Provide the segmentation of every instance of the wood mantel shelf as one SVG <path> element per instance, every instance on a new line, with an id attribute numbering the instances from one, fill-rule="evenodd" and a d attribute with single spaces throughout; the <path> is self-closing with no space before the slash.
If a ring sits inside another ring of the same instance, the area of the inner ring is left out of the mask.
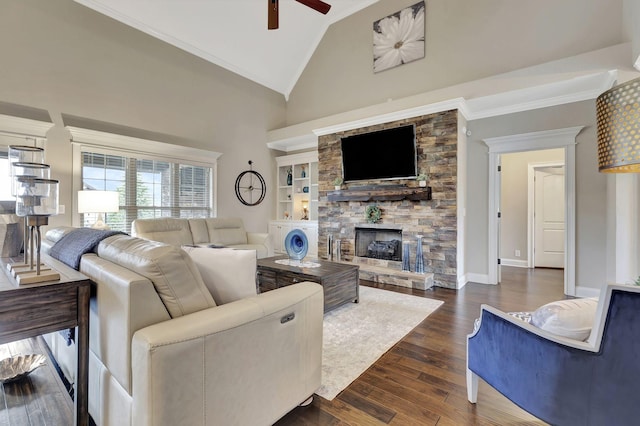
<path id="1" fill-rule="evenodd" d="M 416 201 L 432 199 L 432 192 L 431 187 L 407 187 L 403 185 L 396 185 L 388 186 L 369 186 L 357 187 L 343 190 L 327 191 L 327 198 L 329 202 L 350 201 L 359 201 L 363 202 L 374 201 L 394 201 L 409 200 Z"/>

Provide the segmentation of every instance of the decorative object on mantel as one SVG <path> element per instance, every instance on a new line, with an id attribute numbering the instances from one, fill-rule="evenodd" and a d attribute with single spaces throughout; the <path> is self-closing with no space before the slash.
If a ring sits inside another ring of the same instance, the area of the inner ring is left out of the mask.
<path id="1" fill-rule="evenodd" d="M 336 177 L 333 181 L 334 189 L 338 191 L 341 189 L 341 185 L 343 184 L 343 179 L 340 177 Z"/>
<path id="2" fill-rule="evenodd" d="M 425 54 L 425 2 L 421 1 L 400 11 L 374 22 L 373 27 L 373 68 L 375 73 L 423 58 Z"/>
<path id="3" fill-rule="evenodd" d="M 381 218 L 381 214 L 382 214 L 380 207 L 378 205 L 372 204 L 373 205 L 368 205 L 365 209 L 365 217 L 367 221 L 368 222 L 374 224 L 378 222 Z"/>
<path id="4" fill-rule="evenodd" d="M 410 251 L 409 242 L 407 241 L 403 241 L 402 263 L 402 270 L 410 272 Z"/>
<path id="5" fill-rule="evenodd" d="M 635 173 L 640 172 L 640 77 L 612 88 L 598 96 L 596 103 L 598 152 L 599 171 L 607 173 Z"/>
<path id="6" fill-rule="evenodd" d="M 419 188 L 421 187 L 408 187 L 405 185 L 368 185 L 370 186 L 354 187 L 345 190 L 335 191 L 329 191 L 327 194 L 327 200 L 330 202 L 349 201 L 358 201 L 362 202 L 377 201 L 400 201 L 406 199 L 412 201 L 427 201 L 432 199 L 431 195 L 432 193 L 431 187 Z"/>
<path id="7" fill-rule="evenodd" d="M 417 243 L 416 251 L 415 270 L 416 273 L 425 273 L 424 262 L 423 250 L 422 243 L 423 236 L 421 235 L 416 235 Z"/>
<path id="8" fill-rule="evenodd" d="M 416 179 L 418 182 L 420 187 L 426 187 L 428 176 L 427 174 L 421 173 L 416 178 Z"/>
<path id="9" fill-rule="evenodd" d="M 22 379 L 39 367 L 45 365 L 46 357 L 42 354 L 28 354 L 26 355 L 20 355 L 7 358 L 0 360 L 0 383 L 10 383 Z"/>
<path id="10" fill-rule="evenodd" d="M 308 251 L 308 240 L 305 233 L 301 230 L 296 228 L 292 230 L 286 235 L 284 243 L 285 243 L 285 249 L 288 255 L 290 260 L 294 261 L 301 262 L 306 255 Z"/>

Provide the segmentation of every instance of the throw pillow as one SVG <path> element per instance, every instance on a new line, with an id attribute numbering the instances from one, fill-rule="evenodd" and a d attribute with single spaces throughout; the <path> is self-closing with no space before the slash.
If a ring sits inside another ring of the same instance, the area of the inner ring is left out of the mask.
<path id="1" fill-rule="evenodd" d="M 552 302 L 542 306 L 532 313 L 531 324 L 557 335 L 577 340 L 584 341 L 589 337 L 594 321 L 598 302 L 597 298 L 586 298 L 582 299 L 569 299 Z"/>
<path id="2" fill-rule="evenodd" d="M 227 303 L 257 295 L 256 284 L 256 252 L 252 250 L 239 250 L 226 248 L 182 247 L 189 254 L 196 265 L 207 287 L 218 305 Z"/>

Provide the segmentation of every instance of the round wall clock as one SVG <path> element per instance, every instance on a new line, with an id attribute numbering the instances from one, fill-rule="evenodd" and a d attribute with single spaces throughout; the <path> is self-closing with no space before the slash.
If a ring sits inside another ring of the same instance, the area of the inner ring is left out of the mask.
<path id="1" fill-rule="evenodd" d="M 238 176 L 235 183 L 235 192 L 237 197 L 242 204 L 249 206 L 254 206 L 260 204 L 263 200 L 266 194 L 266 184 L 264 179 L 260 173 L 252 170 L 252 161 L 247 161 L 251 169 L 241 172 Z"/>

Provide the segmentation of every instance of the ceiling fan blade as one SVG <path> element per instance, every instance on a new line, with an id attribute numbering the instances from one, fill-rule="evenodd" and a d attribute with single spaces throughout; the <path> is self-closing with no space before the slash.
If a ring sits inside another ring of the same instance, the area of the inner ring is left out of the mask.
<path id="1" fill-rule="evenodd" d="M 329 11 L 331 7 L 332 6 L 320 0 L 296 0 L 296 1 L 305 5 L 323 14 L 327 14 Z"/>
<path id="2" fill-rule="evenodd" d="M 267 0 L 268 4 L 268 30 L 278 29 L 279 25 L 278 0 Z"/>

